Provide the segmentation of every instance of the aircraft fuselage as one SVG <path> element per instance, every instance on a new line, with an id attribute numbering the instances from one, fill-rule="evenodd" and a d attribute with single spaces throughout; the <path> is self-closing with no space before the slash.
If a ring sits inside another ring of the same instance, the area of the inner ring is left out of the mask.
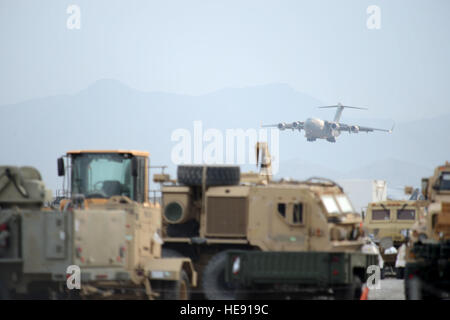
<path id="1" fill-rule="evenodd" d="M 309 141 L 313 141 L 316 139 L 332 139 L 340 135 L 339 130 L 332 130 L 331 126 L 327 125 L 326 121 L 316 118 L 309 118 L 305 121 L 304 126 L 305 136 Z"/>

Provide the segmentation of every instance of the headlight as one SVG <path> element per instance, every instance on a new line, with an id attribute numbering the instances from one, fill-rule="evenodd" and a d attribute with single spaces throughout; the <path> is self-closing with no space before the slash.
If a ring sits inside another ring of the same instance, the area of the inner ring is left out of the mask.
<path id="1" fill-rule="evenodd" d="M 232 271 L 235 275 L 239 273 L 240 271 L 240 265 L 241 261 L 240 257 L 235 257 L 233 261 Z"/>

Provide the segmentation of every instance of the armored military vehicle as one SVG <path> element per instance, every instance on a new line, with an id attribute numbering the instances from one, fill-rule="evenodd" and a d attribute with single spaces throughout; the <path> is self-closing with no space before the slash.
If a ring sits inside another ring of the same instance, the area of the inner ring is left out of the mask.
<path id="1" fill-rule="evenodd" d="M 425 201 L 401 200 L 389 200 L 385 201 L 369 203 L 364 219 L 364 226 L 371 237 L 378 246 L 385 266 L 381 272 L 382 279 L 388 273 L 395 275 L 399 278 L 403 278 L 404 272 L 404 260 L 398 261 L 398 253 L 403 251 L 402 245 L 405 244 L 408 238 L 409 231 L 416 222 L 424 216 Z"/>
<path id="2" fill-rule="evenodd" d="M 436 168 L 432 177 L 422 179 L 422 192 L 424 197 L 428 202 L 426 209 L 426 214 L 424 218 L 419 220 L 412 228 L 411 242 L 406 254 L 407 262 L 405 270 L 405 295 L 407 299 L 448 299 L 450 296 L 450 163 L 446 161 L 446 164 Z"/>
<path id="3" fill-rule="evenodd" d="M 29 168 L 2 167 L 0 191 L 0 245 L 0 277 L 2 297 L 36 297 L 40 298 L 76 296 L 83 298 L 141 298 L 188 299 L 190 287 L 196 285 L 196 273 L 189 258 L 161 259 L 161 212 L 159 207 L 148 201 L 148 152 L 117 150 L 113 151 L 74 151 L 66 153 L 68 173 L 66 177 L 69 198 L 61 201 L 61 211 L 42 208 L 44 187 L 37 170 Z M 58 161 L 58 174 L 65 177 L 65 161 L 61 157 Z M 66 281 L 67 276 L 73 281 L 72 285 Z"/>
<path id="4" fill-rule="evenodd" d="M 276 274 L 279 283 L 292 284 L 298 289 L 303 285 L 309 284 L 309 289 L 327 290 L 334 287 L 336 292 L 343 288 L 353 287 L 351 296 L 361 288 L 361 281 L 365 279 L 367 266 L 374 263 L 360 253 L 362 242 L 362 221 L 360 216 L 355 213 L 349 200 L 341 188 L 331 181 L 322 179 L 312 179 L 302 182 L 275 182 L 270 179 L 270 162 L 264 161 L 261 166 L 263 174 L 250 174 L 240 175 L 240 167 L 226 166 L 179 166 L 177 172 L 177 184 L 163 186 L 164 250 L 168 255 L 188 256 L 193 260 L 201 283 L 201 290 L 208 299 L 226 299 L 243 298 L 242 293 L 227 277 L 226 269 L 230 250 L 239 250 L 239 255 L 248 254 L 242 261 L 242 265 L 252 259 L 260 259 L 252 265 L 267 272 L 265 275 Z M 341 259 L 344 264 L 338 264 L 341 277 L 331 275 L 335 271 L 329 266 L 333 259 Z M 298 268 L 296 275 L 302 274 L 294 283 L 285 268 Z M 284 267 L 276 262 L 285 261 Z M 267 159 L 267 153 L 261 159 Z M 332 281 L 339 278 L 337 282 Z"/>

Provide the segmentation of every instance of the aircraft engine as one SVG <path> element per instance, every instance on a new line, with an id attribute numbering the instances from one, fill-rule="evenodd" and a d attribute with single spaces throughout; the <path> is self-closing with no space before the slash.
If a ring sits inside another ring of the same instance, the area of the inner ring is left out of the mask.
<path id="1" fill-rule="evenodd" d="M 292 123 L 292 128 L 295 129 L 301 130 L 300 126 L 300 122 L 298 121 Z"/>
<path id="2" fill-rule="evenodd" d="M 354 133 L 358 133 L 359 131 L 359 126 L 354 125 L 350 127 L 351 131 Z"/>
<path id="3" fill-rule="evenodd" d="M 340 129 L 339 128 L 339 124 L 332 122 L 334 123 L 330 123 L 331 128 L 334 130 Z"/>
<path id="4" fill-rule="evenodd" d="M 286 128 L 286 123 L 279 123 L 278 125 L 278 129 L 281 130 L 285 130 Z"/>

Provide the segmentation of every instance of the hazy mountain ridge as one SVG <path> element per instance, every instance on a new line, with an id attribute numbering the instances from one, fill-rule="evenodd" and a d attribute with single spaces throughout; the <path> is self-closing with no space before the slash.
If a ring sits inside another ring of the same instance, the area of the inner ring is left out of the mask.
<path id="1" fill-rule="evenodd" d="M 390 158 L 381 160 L 359 167 L 347 172 L 334 170 L 299 159 L 293 159 L 289 161 L 282 162 L 280 166 L 280 171 L 277 175 L 277 179 L 287 177 L 298 179 L 306 179 L 313 176 L 325 177 L 336 180 L 345 179 L 364 179 L 373 180 L 378 179 L 387 181 L 390 188 L 403 188 L 405 185 L 420 186 L 420 178 L 430 176 L 433 172 L 434 168 L 419 165 L 405 161 Z"/>
<path id="2" fill-rule="evenodd" d="M 210 127 L 222 130 L 230 128 L 259 128 L 260 123 L 274 123 L 285 121 L 305 120 L 317 106 L 325 104 L 319 100 L 301 93 L 284 84 L 273 84 L 244 88 L 224 89 L 201 96 L 194 96 L 157 92 L 145 92 L 132 89 L 115 80 L 101 80 L 76 94 L 48 97 L 0 107 L 0 118 L 4 120 L 1 129 L 0 164 L 35 165 L 43 174 L 44 179 L 50 188 L 56 189 L 56 158 L 71 149 L 141 149 L 150 151 L 153 164 L 168 164 L 170 173 L 175 174 L 175 166 L 171 161 L 171 151 L 176 142 L 170 141 L 173 130 L 183 128 L 193 132 L 193 120 L 203 120 L 203 131 Z M 447 132 L 450 121 L 450 113 L 436 118 L 415 122 L 398 123 L 392 135 L 384 133 L 356 134 L 343 133 L 334 145 L 325 141 L 306 142 L 303 132 L 284 131 L 279 134 L 280 147 L 277 156 L 281 164 L 278 176 L 290 176 L 297 177 L 299 170 L 321 176 L 382 178 L 387 175 L 392 184 L 420 183 L 421 174 L 430 175 L 434 167 L 449 159 L 450 136 Z M 365 119 L 364 125 L 382 125 L 391 126 L 389 119 Z M 325 108 L 328 113 L 321 113 L 325 119 L 332 119 L 335 112 Z M 344 113 L 342 121 L 348 123 L 359 120 L 350 118 Z M 288 160 L 302 158 L 303 169 L 299 169 L 296 160 Z M 244 114 L 242 110 L 253 110 Z"/>

